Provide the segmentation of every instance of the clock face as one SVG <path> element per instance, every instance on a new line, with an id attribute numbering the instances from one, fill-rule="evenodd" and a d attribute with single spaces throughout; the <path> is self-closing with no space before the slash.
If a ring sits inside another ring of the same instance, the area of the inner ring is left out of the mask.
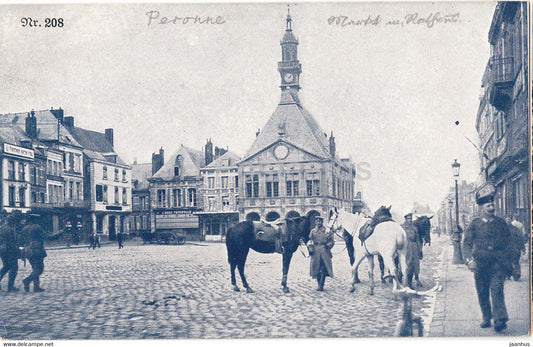
<path id="1" fill-rule="evenodd" d="M 287 82 L 292 82 L 294 78 L 294 77 L 291 73 L 287 73 L 286 75 L 285 73 L 284 80 Z"/>
<path id="2" fill-rule="evenodd" d="M 277 159 L 284 159 L 288 156 L 289 150 L 285 145 L 278 145 L 274 150 L 274 154 Z"/>

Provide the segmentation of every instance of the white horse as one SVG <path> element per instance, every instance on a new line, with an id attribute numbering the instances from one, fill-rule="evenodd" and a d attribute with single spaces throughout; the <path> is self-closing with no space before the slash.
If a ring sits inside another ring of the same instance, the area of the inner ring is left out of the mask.
<path id="1" fill-rule="evenodd" d="M 355 284 L 360 282 L 358 276 L 358 268 L 363 259 L 368 259 L 369 265 L 370 295 L 373 295 L 374 283 L 373 273 L 374 269 L 374 255 L 380 255 L 383 259 L 386 277 L 393 277 L 393 292 L 402 287 L 400 277 L 401 275 L 396 268 L 394 259 L 398 255 L 400 269 L 406 269 L 406 249 L 407 237 L 405 232 L 401 226 L 395 222 L 391 221 L 382 222 L 376 226 L 372 235 L 365 240 L 362 245 L 360 241 L 356 236 L 363 225 L 372 219 L 360 213 L 353 214 L 342 210 L 333 209 L 330 213 L 330 217 L 328 223 L 328 227 L 335 231 L 344 228 L 350 236 L 350 241 L 355 238 L 353 242 L 353 246 L 355 253 L 355 258 L 352 267 L 352 272 L 353 278 L 351 292 L 355 291 Z"/>

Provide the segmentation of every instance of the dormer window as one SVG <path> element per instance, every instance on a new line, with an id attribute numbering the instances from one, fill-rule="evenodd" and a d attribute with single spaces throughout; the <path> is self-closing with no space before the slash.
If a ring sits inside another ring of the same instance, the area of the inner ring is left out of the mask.
<path id="1" fill-rule="evenodd" d="M 179 176 L 180 172 L 180 168 L 177 166 L 175 166 L 174 169 L 174 175 L 175 177 Z"/>

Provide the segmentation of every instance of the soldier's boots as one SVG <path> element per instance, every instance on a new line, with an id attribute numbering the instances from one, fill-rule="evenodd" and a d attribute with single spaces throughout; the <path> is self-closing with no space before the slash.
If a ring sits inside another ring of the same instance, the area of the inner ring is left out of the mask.
<path id="1" fill-rule="evenodd" d="M 26 279 L 25 279 L 22 281 L 24 286 L 24 290 L 27 292 L 29 292 L 30 288 L 30 282 Z"/>
<path id="2" fill-rule="evenodd" d="M 317 280 L 318 286 L 317 291 L 323 291 L 325 280 L 326 275 L 324 273 L 320 273 L 317 278 Z"/>
<path id="3" fill-rule="evenodd" d="M 44 292 L 44 289 L 40 287 L 40 282 L 39 278 L 38 278 L 34 280 L 34 292 Z"/>

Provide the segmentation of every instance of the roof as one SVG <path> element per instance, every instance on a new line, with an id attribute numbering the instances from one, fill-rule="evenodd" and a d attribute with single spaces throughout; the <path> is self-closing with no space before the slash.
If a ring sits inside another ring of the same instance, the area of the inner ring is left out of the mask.
<path id="1" fill-rule="evenodd" d="M 181 155 L 180 172 L 180 177 L 195 176 L 199 176 L 199 170 L 205 166 L 205 156 L 203 152 L 181 145 L 179 149 L 171 155 L 164 165 L 151 177 L 153 178 L 167 180 L 171 180 L 175 178 L 174 171 L 178 155 Z"/>
<path id="2" fill-rule="evenodd" d="M 114 152 L 113 145 L 108 140 L 104 133 L 101 133 L 77 127 L 68 127 L 67 129 L 82 146 L 86 149 L 97 152 L 104 153 L 109 153 Z"/>
<path id="3" fill-rule="evenodd" d="M 138 182 L 136 188 L 138 190 L 146 189 L 149 185 L 148 179 L 152 176 L 152 163 L 143 163 L 141 164 L 132 164 L 132 182 L 136 181 Z"/>
<path id="4" fill-rule="evenodd" d="M 72 136 L 69 132 L 58 120 L 52 113 L 50 110 L 43 110 L 39 111 L 35 111 L 35 116 L 37 119 L 37 140 L 42 141 L 58 141 L 58 126 L 59 128 L 59 142 L 65 144 L 80 147 L 81 146 Z M 8 125 L 10 124 L 16 127 L 20 130 L 25 128 L 25 119 L 28 113 L 29 112 L 23 112 L 19 113 L 13 113 L 0 115 L 0 125 Z"/>
<path id="5" fill-rule="evenodd" d="M 240 159 L 240 157 L 236 154 L 232 152 L 229 151 L 215 160 L 208 165 L 203 168 L 203 170 L 208 169 L 214 169 L 221 168 L 234 167 L 238 166 L 236 164 Z M 229 163 L 227 163 L 228 158 L 229 159 Z"/>
<path id="6" fill-rule="evenodd" d="M 6 124 L 2 124 L 0 127 L 0 142 L 7 143 L 20 146 L 22 141 L 30 141 L 32 140 L 28 137 L 16 126 Z"/>
<path id="7" fill-rule="evenodd" d="M 296 91 L 290 91 L 286 90 L 282 92 L 280 101 L 276 109 L 242 159 L 245 160 L 256 154 L 281 139 L 321 159 L 331 159 L 329 152 L 329 145 L 327 136 L 310 113 L 301 106 Z"/>

